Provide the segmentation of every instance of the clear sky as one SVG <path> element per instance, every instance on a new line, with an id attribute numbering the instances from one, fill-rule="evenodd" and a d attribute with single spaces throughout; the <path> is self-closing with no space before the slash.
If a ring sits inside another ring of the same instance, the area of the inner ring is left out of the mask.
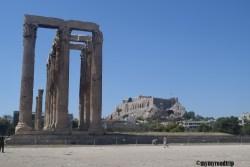
<path id="1" fill-rule="evenodd" d="M 246 0 L 171 0 L 87 0 L 60 1 L 42 0 L 9 1 L 1 0 L 0 5 L 0 19 L 1 23 L 0 32 L 0 53 L 1 57 L 0 66 L 0 74 L 1 78 L 0 87 L 0 115 L 11 114 L 13 110 L 18 110 L 19 106 L 20 86 L 22 58 L 22 31 L 23 17 L 24 13 L 94 22 L 99 24 L 104 34 L 103 63 L 103 115 L 110 114 L 122 99 L 142 95 L 149 95 L 159 97 L 168 98 L 173 96 L 178 97 L 180 101 L 186 108 L 204 116 L 223 116 L 238 115 L 243 112 L 250 112 L 250 1 Z M 45 66 L 49 51 L 55 34 L 55 30 L 39 29 L 37 36 L 34 97 L 38 88 L 45 88 L 46 77 Z M 72 51 L 70 55 L 70 97 L 69 112 L 78 117 L 78 101 L 80 61 L 79 52 Z"/>

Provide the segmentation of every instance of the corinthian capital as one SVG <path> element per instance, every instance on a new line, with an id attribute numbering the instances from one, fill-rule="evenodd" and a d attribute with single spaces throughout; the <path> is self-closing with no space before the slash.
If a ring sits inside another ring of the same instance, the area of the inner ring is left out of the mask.
<path id="1" fill-rule="evenodd" d="M 26 38 L 36 38 L 37 26 L 38 25 L 26 23 L 23 25 L 23 36 Z"/>
<path id="2" fill-rule="evenodd" d="M 104 42 L 103 41 L 103 34 L 99 29 L 98 31 L 94 31 L 93 34 L 93 42 L 97 44 L 100 43 Z"/>
<path id="3" fill-rule="evenodd" d="M 62 42 L 68 42 L 70 37 L 70 30 L 67 26 L 63 26 L 58 29 L 57 34 L 58 39 Z"/>

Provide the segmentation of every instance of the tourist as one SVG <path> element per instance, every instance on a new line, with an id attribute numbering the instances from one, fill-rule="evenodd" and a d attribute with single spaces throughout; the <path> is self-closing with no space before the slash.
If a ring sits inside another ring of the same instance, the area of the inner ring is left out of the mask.
<path id="1" fill-rule="evenodd" d="M 152 142 L 153 145 L 157 145 L 158 139 L 153 139 Z"/>
<path id="2" fill-rule="evenodd" d="M 5 145 L 4 141 L 5 143 L 4 138 L 3 136 L 1 137 L 0 138 L 0 150 L 3 154 L 4 152 L 4 143 Z"/>
<path id="3" fill-rule="evenodd" d="M 168 148 L 167 137 L 168 136 L 164 136 L 163 139 L 163 143 L 165 149 L 167 145 Z"/>

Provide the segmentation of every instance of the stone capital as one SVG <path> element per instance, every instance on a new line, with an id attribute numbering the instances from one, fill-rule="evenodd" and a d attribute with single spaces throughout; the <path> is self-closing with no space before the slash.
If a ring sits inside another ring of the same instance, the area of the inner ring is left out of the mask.
<path id="1" fill-rule="evenodd" d="M 44 95 L 43 94 L 44 90 L 42 89 L 38 89 L 38 95 L 39 97 Z"/>
<path id="2" fill-rule="evenodd" d="M 59 28 L 57 32 L 57 36 L 61 42 L 68 42 L 70 39 L 70 30 L 67 26 L 63 26 Z"/>
<path id="3" fill-rule="evenodd" d="M 23 28 L 23 37 L 26 38 L 36 38 L 37 26 L 38 28 L 38 26 L 34 24 L 24 23 Z"/>
<path id="4" fill-rule="evenodd" d="M 93 40 L 92 41 L 96 44 L 104 43 L 103 42 L 103 33 L 99 30 L 95 31 L 93 33 Z"/>

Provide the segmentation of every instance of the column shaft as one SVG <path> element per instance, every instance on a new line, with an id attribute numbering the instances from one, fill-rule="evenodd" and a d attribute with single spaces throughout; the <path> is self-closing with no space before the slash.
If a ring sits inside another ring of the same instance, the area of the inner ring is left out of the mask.
<path id="1" fill-rule="evenodd" d="M 49 60 L 47 64 L 47 75 L 46 79 L 47 77 L 46 84 L 46 88 L 45 103 L 45 113 L 44 126 L 44 130 L 48 130 L 49 126 L 49 120 L 50 112 L 49 107 L 50 97 L 49 93 L 50 77 L 50 60 Z M 50 55 L 49 58 L 50 59 Z"/>
<path id="2" fill-rule="evenodd" d="M 24 35 L 23 44 L 24 47 L 23 56 L 22 74 L 21 85 L 20 101 L 19 112 L 20 110 L 19 116 L 19 120 L 18 124 L 16 128 L 16 133 L 22 133 L 22 131 L 27 131 L 31 130 L 32 124 L 32 111 L 33 93 L 34 73 L 34 67 L 35 47 L 36 33 L 37 27 L 34 25 L 25 23 L 24 26 L 24 32 L 23 37 Z"/>
<path id="3" fill-rule="evenodd" d="M 58 66 L 59 66 L 58 81 L 57 87 L 56 110 L 56 124 L 55 126 L 56 130 L 60 131 L 61 130 L 66 131 L 64 130 L 69 129 L 68 109 L 68 100 L 69 80 L 69 35 L 70 33 L 68 28 L 66 27 L 62 27 L 64 28 L 59 28 L 59 32 L 60 46 L 60 58 Z"/>
<path id="4" fill-rule="evenodd" d="M 80 130 L 84 129 L 84 103 L 85 99 L 84 98 L 84 94 L 86 90 L 85 86 L 86 84 L 85 85 L 86 80 L 85 67 L 86 62 L 84 52 L 84 50 L 81 51 L 80 60 L 81 58 L 80 63 L 80 77 L 79 94 L 79 126 L 78 124 Z"/>
<path id="5" fill-rule="evenodd" d="M 35 123 L 35 130 L 41 130 L 42 128 L 42 105 L 43 93 L 43 89 L 39 89 L 38 92 L 38 96 L 36 98 L 36 108 Z"/>
<path id="6" fill-rule="evenodd" d="M 51 71 L 52 69 L 51 74 L 52 74 L 51 81 L 52 79 L 51 88 L 51 105 L 52 119 L 51 128 L 53 129 L 55 128 L 56 116 L 56 90 L 57 92 L 56 88 L 56 84 L 57 82 L 56 78 L 57 74 L 55 67 L 56 68 L 55 66 L 56 62 L 56 56 L 54 51 L 53 49 L 52 60 L 52 67 Z"/>
<path id="7" fill-rule="evenodd" d="M 102 39 L 103 41 L 102 33 L 99 31 L 95 32 L 93 32 L 93 40 L 92 38 L 94 52 L 92 57 L 91 72 L 91 84 L 90 103 L 90 112 L 91 116 L 90 117 L 91 121 L 90 125 L 89 132 L 92 133 L 96 134 L 103 133 L 103 130 L 101 124 L 101 120 L 102 100 Z"/>
<path id="8" fill-rule="evenodd" d="M 84 100 L 84 125 L 86 129 L 88 129 L 90 125 L 90 98 L 91 80 L 91 62 L 93 51 L 93 47 L 92 42 L 88 42 L 86 46 L 86 50 L 85 54 L 86 56 L 85 61 L 86 59 L 85 69 L 86 79 L 85 83 Z"/>

